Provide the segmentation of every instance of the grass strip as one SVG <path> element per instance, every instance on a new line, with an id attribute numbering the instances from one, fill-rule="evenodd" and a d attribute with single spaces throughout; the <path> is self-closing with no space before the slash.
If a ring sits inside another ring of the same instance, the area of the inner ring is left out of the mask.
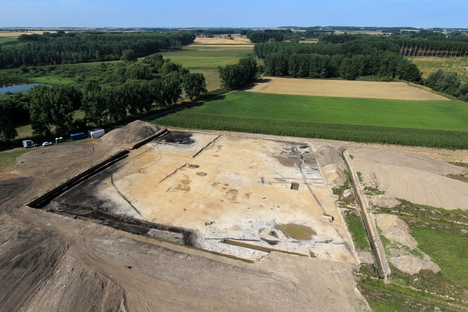
<path id="1" fill-rule="evenodd" d="M 153 124 L 193 129 L 219 130 L 243 132 L 288 136 L 329 139 L 370 143 L 378 143 L 433 147 L 453 149 L 468 149 L 468 131 L 459 131 L 437 130 L 359 125 L 328 123 L 249 117 L 199 113 L 187 109 L 151 120 Z"/>

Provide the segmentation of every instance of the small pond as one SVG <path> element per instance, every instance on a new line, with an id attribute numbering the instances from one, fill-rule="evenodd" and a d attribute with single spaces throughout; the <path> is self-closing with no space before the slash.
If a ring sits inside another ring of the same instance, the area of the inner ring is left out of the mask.
<path id="1" fill-rule="evenodd" d="M 25 92 L 35 86 L 42 85 L 37 83 L 33 83 L 31 84 L 22 84 L 7 86 L 1 86 L 0 89 L 0 94 L 4 94 L 8 92 L 14 93 L 21 92 Z"/>

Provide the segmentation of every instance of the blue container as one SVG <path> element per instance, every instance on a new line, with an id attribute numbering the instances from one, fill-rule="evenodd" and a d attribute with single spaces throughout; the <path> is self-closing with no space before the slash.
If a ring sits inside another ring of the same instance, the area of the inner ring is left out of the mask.
<path id="1" fill-rule="evenodd" d="M 82 132 L 78 133 L 70 134 L 70 140 L 73 141 L 74 141 L 86 138 L 86 136 L 84 132 Z"/>

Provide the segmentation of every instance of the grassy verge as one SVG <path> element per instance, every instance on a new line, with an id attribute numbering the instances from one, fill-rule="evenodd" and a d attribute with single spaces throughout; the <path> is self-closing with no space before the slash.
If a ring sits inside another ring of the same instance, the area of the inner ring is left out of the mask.
<path id="1" fill-rule="evenodd" d="M 30 150 L 22 148 L 12 150 L 8 151 L 0 152 L 0 170 L 12 165 L 15 163 L 15 159 L 21 155 L 29 151 L 31 151 Z"/>
<path id="2" fill-rule="evenodd" d="M 349 210 L 344 213 L 344 217 L 347 225 L 352 237 L 356 250 L 361 251 L 370 251 L 371 249 L 369 242 L 367 238 L 367 234 L 364 225 L 360 216 L 358 212 L 354 210 Z"/>
<path id="3" fill-rule="evenodd" d="M 454 210 L 450 211 L 438 208 L 416 204 L 402 200 L 400 205 L 392 209 L 382 208 L 377 208 L 378 211 L 397 215 L 409 225 L 411 235 L 418 241 L 418 250 L 430 256 L 431 260 L 440 266 L 441 270 L 438 274 L 424 269 L 416 274 L 411 275 L 404 273 L 393 267 L 389 286 L 373 278 L 377 277 L 373 267 L 362 267 L 360 271 L 361 279 L 359 283 L 359 287 L 374 311 L 434 311 L 439 309 L 445 311 L 459 311 L 468 309 L 468 268 L 466 264 L 468 259 L 468 211 Z"/>
<path id="4" fill-rule="evenodd" d="M 463 167 L 468 168 L 468 163 L 456 162 L 451 162 L 451 164 Z"/>

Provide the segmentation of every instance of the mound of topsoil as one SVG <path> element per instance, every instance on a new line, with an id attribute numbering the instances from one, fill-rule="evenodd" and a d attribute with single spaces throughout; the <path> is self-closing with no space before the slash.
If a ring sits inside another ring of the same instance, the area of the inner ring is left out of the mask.
<path id="1" fill-rule="evenodd" d="M 108 133 L 101 138 L 105 143 L 119 145 L 123 145 L 136 143 L 156 133 L 159 129 L 158 127 L 150 123 L 138 120 L 128 124 L 124 127 L 113 130 Z"/>

